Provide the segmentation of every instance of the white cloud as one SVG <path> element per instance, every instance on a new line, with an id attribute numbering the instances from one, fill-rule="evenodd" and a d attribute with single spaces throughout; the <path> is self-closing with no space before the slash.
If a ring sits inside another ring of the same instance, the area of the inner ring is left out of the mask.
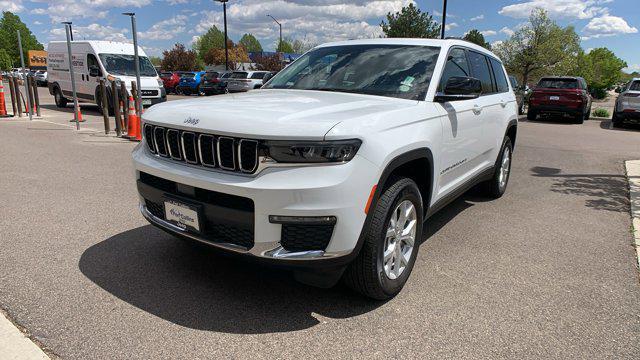
<path id="1" fill-rule="evenodd" d="M 498 41 L 494 41 L 490 43 L 491 47 L 494 48 L 499 46 L 504 43 L 503 42 L 502 40 L 496 40 Z"/>
<path id="2" fill-rule="evenodd" d="M 188 3 L 189 0 L 166 0 L 166 1 L 169 5 L 173 5 L 184 4 Z"/>
<path id="3" fill-rule="evenodd" d="M 638 33 L 638 29 L 629 25 L 623 18 L 610 15 L 604 15 L 590 20 L 590 21 L 583 29 L 583 39 L 587 40 L 592 38 L 596 38 L 614 36 L 622 34 Z"/>
<path id="4" fill-rule="evenodd" d="M 34 25 L 42 25 L 42 22 L 38 21 L 34 21 Z"/>
<path id="5" fill-rule="evenodd" d="M 551 18 L 584 19 L 588 19 L 607 12 L 607 8 L 600 6 L 612 1 L 608 0 L 530 0 L 521 3 L 504 6 L 499 12 L 499 14 L 515 18 L 528 18 L 532 10 L 539 8 L 546 10 Z"/>
<path id="6" fill-rule="evenodd" d="M 0 0 L 0 12 L 5 11 L 9 11 L 15 13 L 21 12 L 25 8 L 22 4 L 22 0 Z"/>
<path id="7" fill-rule="evenodd" d="M 186 27 L 184 26 L 187 22 L 188 17 L 185 15 L 177 15 L 173 17 L 159 22 L 155 24 L 150 28 L 146 31 L 138 33 L 141 39 L 158 40 L 168 40 L 172 39 L 177 35 L 185 31 Z"/>
<path id="8" fill-rule="evenodd" d="M 628 73 L 635 72 L 640 72 L 640 64 L 633 64 L 627 67 L 622 70 Z"/>
<path id="9" fill-rule="evenodd" d="M 482 14 L 479 15 L 471 18 L 470 21 L 475 21 L 484 19 L 484 15 Z"/>
<path id="10" fill-rule="evenodd" d="M 493 30 L 486 30 L 484 31 L 480 31 L 481 34 L 486 37 L 489 36 L 493 36 L 497 35 L 497 32 Z"/>
<path id="11" fill-rule="evenodd" d="M 130 31 L 125 28 L 118 29 L 111 26 L 106 26 L 95 23 L 85 26 L 73 26 L 74 40 L 105 40 L 123 42 L 131 42 L 131 39 L 125 35 Z M 65 29 L 61 27 L 57 27 L 49 30 L 49 38 L 52 40 L 65 40 L 66 38 Z"/>
<path id="12" fill-rule="evenodd" d="M 504 34 L 510 37 L 514 35 L 515 31 L 505 26 L 499 30 L 499 32 Z"/>
<path id="13" fill-rule="evenodd" d="M 87 18 L 93 20 L 106 18 L 109 10 L 113 8 L 139 8 L 150 4 L 152 0 L 41 0 L 37 2 L 43 2 L 48 4 L 46 11 L 53 23 L 80 18 Z"/>
<path id="14" fill-rule="evenodd" d="M 460 26 L 456 23 L 455 22 L 451 23 L 445 24 L 445 31 L 448 31 L 454 28 Z"/>

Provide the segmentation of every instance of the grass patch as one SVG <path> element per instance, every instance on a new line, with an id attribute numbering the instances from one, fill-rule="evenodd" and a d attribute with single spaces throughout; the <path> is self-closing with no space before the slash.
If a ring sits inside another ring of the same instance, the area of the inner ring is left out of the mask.
<path id="1" fill-rule="evenodd" d="M 603 108 L 599 108 L 594 111 L 593 112 L 593 116 L 598 117 L 605 118 L 609 118 L 610 116 L 610 115 L 609 111 Z"/>

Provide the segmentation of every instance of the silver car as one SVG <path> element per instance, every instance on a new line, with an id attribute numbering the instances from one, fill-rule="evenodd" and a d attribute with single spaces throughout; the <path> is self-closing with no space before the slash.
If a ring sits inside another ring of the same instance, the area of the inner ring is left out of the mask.
<path id="1" fill-rule="evenodd" d="M 231 75 L 227 81 L 227 90 L 230 92 L 240 92 L 247 91 L 260 88 L 263 84 L 272 74 L 268 71 L 234 71 Z"/>
<path id="2" fill-rule="evenodd" d="M 620 93 L 616 101 L 615 107 L 612 119 L 613 126 L 617 127 L 621 126 L 625 122 L 640 124 L 640 78 L 634 78 L 623 87 L 616 89 L 616 92 Z"/>

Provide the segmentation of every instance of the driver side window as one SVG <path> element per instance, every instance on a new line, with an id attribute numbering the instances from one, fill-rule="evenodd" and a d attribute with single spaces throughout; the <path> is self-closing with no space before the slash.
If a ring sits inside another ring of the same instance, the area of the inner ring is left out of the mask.
<path id="1" fill-rule="evenodd" d="M 91 68 L 95 66 L 99 71 L 100 76 L 101 74 L 100 67 L 97 58 L 92 54 L 88 54 L 87 57 L 87 71 L 90 71 Z"/>
<path id="2" fill-rule="evenodd" d="M 443 72 L 440 83 L 438 87 L 438 91 L 440 92 L 444 91 L 444 88 L 449 78 L 457 76 L 463 76 L 467 77 L 470 76 L 470 72 L 467 59 L 466 52 L 463 48 L 453 48 L 449 53 Z"/>

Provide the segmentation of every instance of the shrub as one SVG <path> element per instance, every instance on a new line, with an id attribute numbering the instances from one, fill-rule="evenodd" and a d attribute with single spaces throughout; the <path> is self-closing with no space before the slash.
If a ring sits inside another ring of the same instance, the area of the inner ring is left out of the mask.
<path id="1" fill-rule="evenodd" d="M 598 108 L 593 112 L 593 116 L 597 117 L 608 118 L 610 117 L 609 111 L 603 108 Z"/>

